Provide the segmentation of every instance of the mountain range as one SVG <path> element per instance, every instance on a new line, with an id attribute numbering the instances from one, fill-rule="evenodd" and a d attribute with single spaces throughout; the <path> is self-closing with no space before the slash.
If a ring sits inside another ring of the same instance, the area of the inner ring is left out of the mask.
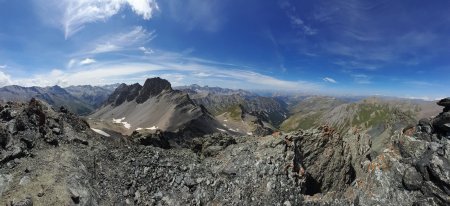
<path id="1" fill-rule="evenodd" d="M 25 87 L 14 85 L 12 86 L 7 86 L 0 88 L 0 101 L 6 102 L 8 101 L 27 102 L 32 98 L 37 98 L 42 100 L 57 108 L 63 106 L 75 113 L 81 115 L 85 115 L 89 114 L 102 105 L 118 85 L 94 86 L 87 85 L 79 86 L 72 86 L 64 88 L 59 86 L 45 87 Z"/>

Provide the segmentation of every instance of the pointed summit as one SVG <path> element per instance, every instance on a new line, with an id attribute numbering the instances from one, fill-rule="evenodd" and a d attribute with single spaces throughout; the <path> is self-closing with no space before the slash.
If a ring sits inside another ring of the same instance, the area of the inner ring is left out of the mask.
<path id="1" fill-rule="evenodd" d="M 171 83 L 164 79 L 158 78 L 160 77 L 156 77 L 154 78 L 150 78 L 145 81 L 144 85 L 141 90 L 138 97 L 136 98 L 136 102 L 138 103 L 142 103 L 148 100 L 148 98 L 158 95 L 164 91 L 172 91 Z"/>

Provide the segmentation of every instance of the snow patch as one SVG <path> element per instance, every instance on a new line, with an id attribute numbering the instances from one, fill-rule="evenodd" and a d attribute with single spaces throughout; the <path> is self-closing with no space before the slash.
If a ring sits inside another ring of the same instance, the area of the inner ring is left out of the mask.
<path id="1" fill-rule="evenodd" d="M 93 131 L 97 133 L 106 137 L 110 137 L 111 136 L 107 133 L 99 129 L 91 128 Z"/>
<path id="2" fill-rule="evenodd" d="M 143 129 L 144 128 L 137 128 L 136 131 L 139 131 Z"/>
<path id="3" fill-rule="evenodd" d="M 113 123 L 118 123 L 118 124 L 122 123 L 123 120 L 125 120 L 125 117 L 118 119 L 113 118 Z"/>
<path id="4" fill-rule="evenodd" d="M 225 118 L 224 122 L 228 122 L 227 118 L 226 120 Z"/>
<path id="5" fill-rule="evenodd" d="M 247 135 L 253 135 L 253 133 L 251 132 L 247 132 Z"/>
<path id="6" fill-rule="evenodd" d="M 153 126 L 145 129 L 150 130 L 155 130 L 159 128 L 157 126 Z"/>
<path id="7" fill-rule="evenodd" d="M 131 127 L 131 124 L 127 123 L 128 122 L 123 122 L 124 119 L 125 121 L 125 117 L 124 117 L 120 119 L 117 119 L 113 118 L 113 123 L 119 124 L 123 124 L 124 127 L 128 129 L 132 128 Z"/>
<path id="8" fill-rule="evenodd" d="M 128 129 L 130 129 L 131 128 L 131 124 L 130 124 L 126 122 L 122 122 L 123 126 Z"/>
<path id="9" fill-rule="evenodd" d="M 222 132 L 226 132 L 226 130 L 218 128 L 217 129 Z"/>

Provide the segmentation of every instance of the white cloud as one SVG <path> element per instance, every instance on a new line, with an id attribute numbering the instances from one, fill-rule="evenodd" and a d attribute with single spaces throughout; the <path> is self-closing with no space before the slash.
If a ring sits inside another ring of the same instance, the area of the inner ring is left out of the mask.
<path id="1" fill-rule="evenodd" d="M 155 0 L 127 0 L 128 4 L 131 6 L 133 11 L 137 14 L 142 16 L 145 20 L 149 20 L 152 16 L 153 11 L 155 10 L 159 10 L 159 7 Z"/>
<path id="2" fill-rule="evenodd" d="M 154 53 L 154 51 L 152 49 L 143 47 L 139 47 L 139 51 L 140 49 L 144 54 L 149 55 Z"/>
<path id="3" fill-rule="evenodd" d="M 62 27 L 66 39 L 84 28 L 85 24 L 109 20 L 107 19 L 119 13 L 125 6 L 130 6 L 133 12 L 141 16 L 145 20 L 151 19 L 155 11 L 159 10 L 156 0 L 75 0 L 34 0 L 36 3 L 44 20 Z"/>
<path id="4" fill-rule="evenodd" d="M 323 81 L 331 83 L 335 83 L 334 84 L 338 82 L 332 78 L 328 77 L 326 77 L 322 79 L 324 80 Z"/>
<path id="5" fill-rule="evenodd" d="M 96 62 L 96 60 L 91 58 L 87 58 L 83 60 L 80 62 L 80 65 L 86 65 L 91 64 Z"/>
<path id="6" fill-rule="evenodd" d="M 11 85 L 12 83 L 10 76 L 0 71 L 0 87 L 6 86 L 7 85 Z"/>
<path id="7" fill-rule="evenodd" d="M 0 65 L 0 69 L 6 69 L 7 67 L 7 65 Z"/>
<path id="8" fill-rule="evenodd" d="M 92 44 L 96 45 L 92 48 L 86 49 L 88 50 L 82 53 L 94 54 L 114 52 L 126 49 L 130 49 L 132 47 L 137 48 L 134 46 L 144 44 L 152 40 L 156 36 L 154 31 L 150 32 L 146 31 L 142 26 L 136 26 L 132 30 L 128 32 L 111 35 L 104 36 L 98 39 Z"/>

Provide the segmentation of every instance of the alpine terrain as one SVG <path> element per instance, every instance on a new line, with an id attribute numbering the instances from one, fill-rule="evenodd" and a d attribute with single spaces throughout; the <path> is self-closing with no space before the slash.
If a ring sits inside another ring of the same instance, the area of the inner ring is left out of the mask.
<path id="1" fill-rule="evenodd" d="M 308 126 L 283 131 L 274 126 L 264 127 L 271 122 L 264 114 L 271 110 L 259 111 L 248 106 L 256 96 L 224 110 L 222 114 L 214 115 L 206 108 L 227 108 L 211 103 L 207 107 L 200 104 L 201 100 L 193 101 L 188 93 L 172 89 L 171 85 L 166 79 L 150 78 L 142 85 L 119 85 L 98 110 L 84 119 L 71 112 L 63 106 L 56 107 L 35 98 L 25 103 L 11 101 L 0 105 L 0 204 L 7 205 L 449 205 L 450 199 L 450 99 L 443 99 L 436 104 L 442 110 L 433 117 L 413 118 L 421 111 L 418 107 L 414 113 L 381 100 L 372 98 L 354 102 L 325 97 L 306 98 L 297 106 L 285 109 L 294 112 L 286 121 L 300 114 L 309 116 L 318 114 Z M 231 121 L 234 117 L 236 125 L 240 120 L 242 129 L 251 122 L 265 129 L 260 133 L 245 134 L 237 132 L 222 124 L 225 119 Z M 229 98 L 229 94 L 213 94 L 218 98 Z M 313 105 L 314 100 L 324 103 Z M 273 102 L 281 101 L 269 98 Z"/>
<path id="2" fill-rule="evenodd" d="M 125 0 L 0 0 L 0 206 L 307 206 L 450 206 L 450 1 L 388 0 Z"/>

